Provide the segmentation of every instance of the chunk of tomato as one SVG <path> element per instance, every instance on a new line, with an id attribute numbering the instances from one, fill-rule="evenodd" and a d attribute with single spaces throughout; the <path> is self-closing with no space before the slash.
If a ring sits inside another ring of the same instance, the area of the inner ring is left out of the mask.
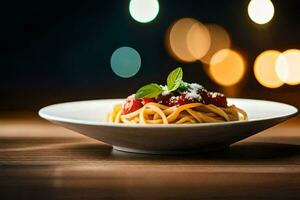
<path id="1" fill-rule="evenodd" d="M 141 108 L 144 105 L 141 103 L 142 102 L 130 96 L 123 102 L 122 109 L 122 114 L 128 114 L 133 112 Z"/>
<path id="2" fill-rule="evenodd" d="M 155 98 L 141 98 L 141 101 L 143 105 L 144 105 L 151 102 L 156 102 Z"/>

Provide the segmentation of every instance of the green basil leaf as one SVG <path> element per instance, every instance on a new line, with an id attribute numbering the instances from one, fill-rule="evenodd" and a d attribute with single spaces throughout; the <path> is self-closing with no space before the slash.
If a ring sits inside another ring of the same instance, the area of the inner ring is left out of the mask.
<path id="1" fill-rule="evenodd" d="M 178 68 L 177 68 L 170 73 L 167 78 L 167 86 L 169 91 L 174 91 L 180 86 L 183 76 L 183 72 L 181 67 L 180 67 Z"/>
<path id="2" fill-rule="evenodd" d="M 136 93 L 135 98 L 153 98 L 159 96 L 162 92 L 163 91 L 161 87 L 158 84 L 152 83 L 149 84 L 144 86 L 139 89 Z"/>

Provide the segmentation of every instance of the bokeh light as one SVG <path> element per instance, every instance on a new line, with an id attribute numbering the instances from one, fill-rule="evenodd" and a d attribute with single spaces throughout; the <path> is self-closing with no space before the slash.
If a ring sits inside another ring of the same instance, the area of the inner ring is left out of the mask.
<path id="1" fill-rule="evenodd" d="M 131 16 L 137 21 L 143 23 L 147 23 L 155 19 L 159 11 L 159 2 L 156 0 L 131 0 L 129 4 L 129 11 Z"/>
<path id="2" fill-rule="evenodd" d="M 272 2 L 270 1 L 272 0 L 252 0 L 249 2 L 248 9 L 248 14 L 251 20 L 258 24 L 263 24 L 267 23 L 273 18 L 274 14 L 274 7 Z"/>
<path id="3" fill-rule="evenodd" d="M 204 56 L 205 56 L 208 51 L 210 47 L 211 41 L 209 33 L 207 29 L 204 25 L 199 22 L 195 23 L 194 23 L 190 29 L 187 34 L 186 40 L 186 44 L 190 53 L 196 59 L 200 59 Z"/>
<path id="4" fill-rule="evenodd" d="M 273 50 L 267 50 L 260 54 L 256 59 L 254 63 L 254 74 L 258 82 L 262 85 L 269 88 L 277 88 L 284 84 L 284 82 L 280 80 L 276 73 L 275 66 L 276 61 L 279 56 L 281 52 Z"/>
<path id="5" fill-rule="evenodd" d="M 243 57 L 237 52 L 233 50 L 229 49 L 222 49 L 214 54 L 212 57 L 209 67 L 209 73 L 211 78 L 217 83 L 223 86 L 231 86 L 237 84 L 243 77 L 245 73 L 246 69 L 245 63 Z"/>
<path id="6" fill-rule="evenodd" d="M 169 54 L 179 61 L 189 62 L 193 62 L 197 59 L 192 55 L 188 49 L 186 42 L 187 35 L 192 26 L 197 23 L 197 21 L 191 18 L 183 18 L 177 21 L 170 27 L 166 37 L 166 42 L 168 49 Z"/>
<path id="7" fill-rule="evenodd" d="M 192 62 L 197 60 L 204 56 L 207 52 L 210 46 L 210 38 L 209 33 L 205 26 L 196 20 L 192 18 L 181 18 L 169 27 L 166 37 L 166 43 L 169 54 L 179 61 L 188 62 Z"/>
<path id="8" fill-rule="evenodd" d="M 276 61 L 276 65 L 275 70 L 276 68 L 276 73 L 280 80 L 281 80 L 285 83 L 291 85 L 296 85 L 300 83 L 300 50 L 296 49 L 291 49 L 284 52 L 280 55 L 279 56 Z"/>
<path id="9" fill-rule="evenodd" d="M 114 73 L 119 76 L 123 78 L 128 78 L 133 76 L 139 71 L 141 64 L 141 58 L 138 52 L 134 49 L 130 47 L 121 47 L 114 51 L 114 52 L 111 57 L 111 67 Z"/>
<path id="10" fill-rule="evenodd" d="M 217 51 L 224 49 L 229 49 L 231 45 L 231 40 L 229 35 L 227 31 L 222 27 L 218 25 L 214 24 L 207 24 L 206 27 L 208 29 L 210 36 L 211 41 L 209 50 L 208 51 L 205 56 L 201 58 L 201 61 L 204 63 L 209 64 L 212 57 Z M 224 55 L 224 59 L 226 56 L 227 55 Z M 221 58 L 220 61 L 222 60 Z"/>

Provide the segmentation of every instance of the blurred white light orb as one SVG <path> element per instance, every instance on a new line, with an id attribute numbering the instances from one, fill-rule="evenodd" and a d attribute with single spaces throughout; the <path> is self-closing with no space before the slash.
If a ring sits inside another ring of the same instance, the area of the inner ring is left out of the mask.
<path id="1" fill-rule="evenodd" d="M 279 79 L 285 83 L 291 85 L 295 85 L 300 84 L 300 50 L 296 49 L 289 49 L 278 56 L 275 67 L 276 73 Z"/>
<path id="2" fill-rule="evenodd" d="M 273 18 L 274 14 L 274 7 L 272 2 L 270 1 L 272 0 L 251 0 L 248 6 L 248 14 L 251 20 L 258 24 L 265 24 L 267 23 Z"/>
<path id="3" fill-rule="evenodd" d="M 131 0 L 129 4 L 129 8 L 130 14 L 135 20 L 141 23 L 147 23 L 155 19 L 159 11 L 159 4 L 158 0 Z"/>

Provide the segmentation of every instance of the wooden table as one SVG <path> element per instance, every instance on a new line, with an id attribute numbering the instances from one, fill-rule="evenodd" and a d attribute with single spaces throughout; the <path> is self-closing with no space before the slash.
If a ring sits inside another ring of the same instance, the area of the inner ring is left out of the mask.
<path id="1" fill-rule="evenodd" d="M 234 145 L 227 151 L 202 155 L 186 155 L 168 156 L 133 154 L 129 154 L 112 150 L 110 146 L 68 130 L 56 126 L 35 117 L 10 117 L 0 117 L 0 199 L 136 199 L 255 199 L 300 199 L 300 119 L 291 120 Z"/>

